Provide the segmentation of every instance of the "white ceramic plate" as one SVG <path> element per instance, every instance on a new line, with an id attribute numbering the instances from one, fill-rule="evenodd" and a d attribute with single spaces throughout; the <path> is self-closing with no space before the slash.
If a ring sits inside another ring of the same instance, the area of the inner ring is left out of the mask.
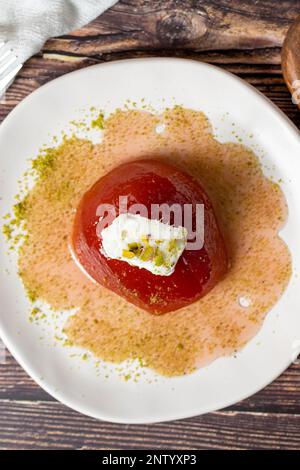
<path id="1" fill-rule="evenodd" d="M 277 377 L 295 358 L 300 348 L 300 294 L 298 274 L 300 270 L 300 140 L 298 131 L 278 109 L 254 89 L 236 77 L 213 66 L 188 60 L 168 59 L 141 59 L 98 65 L 66 75 L 45 85 L 33 93 L 14 109 L 0 127 L 0 178 L 1 216 L 9 210 L 18 191 L 17 180 L 28 166 L 28 157 L 34 156 L 39 148 L 49 140 L 49 134 L 58 134 L 70 120 L 80 117 L 80 109 L 96 106 L 109 112 L 123 105 L 126 99 L 138 102 L 144 98 L 158 111 L 175 103 L 204 111 L 209 116 L 220 140 L 235 140 L 231 132 L 234 121 L 245 143 L 252 147 L 261 156 L 265 171 L 283 180 L 282 186 L 287 198 L 289 207 L 289 220 L 281 234 L 291 250 L 293 261 L 293 277 L 285 294 L 269 314 L 260 332 L 236 357 L 221 358 L 206 368 L 188 376 L 166 379 L 147 371 L 145 377 L 137 382 L 123 380 L 112 368 L 107 379 L 102 371 L 98 376 L 92 359 L 86 362 L 70 356 L 70 350 L 54 340 L 50 325 L 43 328 L 28 323 L 28 304 L 14 267 L 1 247 L 0 258 L 0 285 L 1 307 L 0 330 L 3 341 L 22 366 L 40 386 L 63 403 L 87 415 L 115 422 L 134 423 L 148 423 L 188 417 L 225 407 L 245 398 L 261 389 Z M 5 271 L 6 267 L 10 272 L 9 276 Z"/>

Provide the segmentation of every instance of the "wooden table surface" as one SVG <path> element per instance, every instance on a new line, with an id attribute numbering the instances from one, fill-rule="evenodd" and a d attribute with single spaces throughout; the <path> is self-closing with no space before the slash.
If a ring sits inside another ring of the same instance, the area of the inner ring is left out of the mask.
<path id="1" fill-rule="evenodd" d="M 238 75 L 264 93 L 300 128 L 300 112 L 292 102 L 283 80 L 280 65 L 280 51 L 283 39 L 289 26 L 300 12 L 300 0 L 267 1 L 241 0 L 214 1 L 186 0 L 153 1 L 147 0 L 123 0 L 91 24 L 76 32 L 57 39 L 49 40 L 40 54 L 28 61 L 7 93 L 5 100 L 0 103 L 0 121 L 26 96 L 41 85 L 65 73 L 93 64 L 124 58 L 151 56 L 167 56 L 186 57 L 215 64 Z M 250 398 L 224 410 L 181 421 L 151 425 L 119 425 L 102 422 L 89 418 L 69 409 L 56 401 L 31 380 L 11 356 L 7 353 L 6 362 L 0 365 L 0 449 L 192 449 L 300 449 L 300 364 L 294 364 L 279 378 L 265 389 Z"/>

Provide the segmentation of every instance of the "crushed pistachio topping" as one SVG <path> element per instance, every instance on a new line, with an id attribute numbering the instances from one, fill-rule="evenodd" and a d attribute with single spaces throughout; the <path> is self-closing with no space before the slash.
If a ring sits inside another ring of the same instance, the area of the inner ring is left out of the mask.
<path id="1" fill-rule="evenodd" d="M 92 120 L 91 125 L 92 128 L 104 129 L 104 115 L 101 111 L 96 119 Z"/>
<path id="2" fill-rule="evenodd" d="M 128 243 L 127 249 L 123 249 L 122 254 L 125 258 L 131 259 L 135 257 L 143 261 L 153 261 L 156 266 L 162 266 L 169 267 L 173 264 L 170 261 L 170 256 L 175 255 L 180 249 L 178 243 L 181 241 L 174 239 L 168 242 L 168 251 L 167 255 L 157 246 L 151 246 L 149 242 L 151 237 L 148 235 L 143 235 L 141 238 L 142 243 L 134 242 Z M 155 244 L 157 245 L 161 244 L 164 240 L 155 240 Z"/>
<path id="3" fill-rule="evenodd" d="M 53 168 L 57 152 L 55 148 L 46 148 L 33 160 L 32 161 L 32 169 L 35 170 L 40 178 L 44 178 L 49 172 L 52 168 Z"/>
<path id="4" fill-rule="evenodd" d="M 130 259 L 130 258 L 134 258 L 135 256 L 134 252 L 131 252 L 133 251 L 123 249 L 122 254 L 124 257 Z"/>
<path id="5" fill-rule="evenodd" d="M 163 276 L 172 274 L 179 259 L 185 248 L 187 239 L 187 230 L 183 227 L 176 227 L 163 223 L 158 220 L 146 218 L 138 215 L 128 213 L 126 214 L 120 214 L 109 227 L 105 228 L 102 232 L 102 251 L 104 255 L 110 258 L 123 260 L 132 265 L 149 270 L 154 274 Z"/>

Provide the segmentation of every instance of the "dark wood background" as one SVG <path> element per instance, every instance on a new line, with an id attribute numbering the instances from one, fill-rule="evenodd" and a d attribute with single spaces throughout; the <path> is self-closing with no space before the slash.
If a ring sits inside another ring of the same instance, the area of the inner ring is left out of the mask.
<path id="1" fill-rule="evenodd" d="M 152 56 L 178 56 L 213 63 L 238 75 L 261 91 L 286 113 L 296 125 L 300 128 L 300 112 L 292 102 L 283 80 L 280 65 L 280 50 L 286 31 L 300 12 L 300 0 L 269 1 L 239 0 L 218 1 L 182 0 L 153 1 L 149 0 L 123 0 L 91 24 L 73 33 L 57 39 L 49 40 L 41 53 L 28 61 L 7 93 L 6 100 L 0 104 L 0 121 L 26 96 L 35 89 L 52 79 L 68 72 L 93 64 L 124 58 Z M 0 366 L 0 449 L 192 449 L 300 449 L 300 365 L 293 364 L 279 379 L 256 395 L 227 409 L 186 420 L 152 425 L 119 425 L 102 422 L 86 417 L 63 406 L 41 389 L 29 378 L 12 357 L 8 354 L 6 363 Z"/>

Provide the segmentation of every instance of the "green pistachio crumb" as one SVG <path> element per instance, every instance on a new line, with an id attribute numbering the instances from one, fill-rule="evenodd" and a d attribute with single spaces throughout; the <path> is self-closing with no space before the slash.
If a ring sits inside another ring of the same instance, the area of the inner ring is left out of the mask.
<path id="1" fill-rule="evenodd" d="M 168 247 L 168 248 L 170 252 L 174 252 L 177 248 L 177 241 L 178 240 L 174 239 L 170 241 Z"/>
<path id="2" fill-rule="evenodd" d="M 26 215 L 26 201 L 24 200 L 19 202 L 13 206 L 13 212 L 15 217 L 16 225 L 19 225 L 22 220 L 24 220 L 24 219 Z"/>
<path id="3" fill-rule="evenodd" d="M 154 264 L 157 266 L 159 266 L 163 265 L 164 261 L 164 258 L 162 254 L 160 252 L 159 254 L 155 256 L 154 260 Z"/>
<path id="4" fill-rule="evenodd" d="M 104 129 L 104 115 L 103 113 L 99 113 L 98 117 L 91 122 L 91 127 L 94 128 Z"/>
<path id="5" fill-rule="evenodd" d="M 126 258 L 131 259 L 135 257 L 135 253 L 132 252 L 128 250 L 124 249 L 123 248 L 122 255 L 122 256 Z"/>
<path id="6" fill-rule="evenodd" d="M 39 177 L 43 178 L 47 174 L 49 169 L 53 168 L 55 159 L 56 153 L 54 148 L 46 148 L 48 149 L 44 149 L 40 155 L 32 161 L 32 168 L 37 172 Z"/>
<path id="7" fill-rule="evenodd" d="M 2 226 L 2 230 L 3 234 L 8 242 L 9 241 L 10 241 L 12 237 L 12 234 L 13 230 L 10 224 L 6 224 Z"/>
<path id="8" fill-rule="evenodd" d="M 129 243 L 128 246 L 129 250 L 131 251 L 135 251 L 139 249 L 140 248 L 140 244 L 136 242 L 131 242 L 133 243 Z"/>
<path id="9" fill-rule="evenodd" d="M 141 255 L 140 254 L 140 259 L 143 261 L 149 261 L 153 256 L 155 251 L 153 247 L 149 246 L 145 246 Z"/>

